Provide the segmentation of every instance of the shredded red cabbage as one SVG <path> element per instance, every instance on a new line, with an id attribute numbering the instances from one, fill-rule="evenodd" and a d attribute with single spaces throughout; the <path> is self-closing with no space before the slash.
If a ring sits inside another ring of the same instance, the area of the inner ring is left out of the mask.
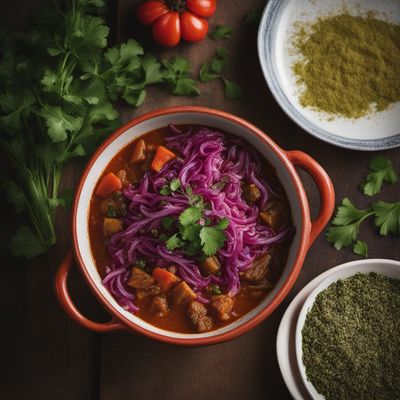
<path id="1" fill-rule="evenodd" d="M 159 173 L 147 172 L 136 186 L 131 185 L 122 192 L 129 203 L 129 211 L 124 220 L 125 230 L 112 236 L 108 249 L 113 261 L 107 269 L 103 283 L 122 306 L 133 312 L 139 310 L 134 303 L 134 295 L 127 284 L 132 266 L 137 260 L 143 258 L 150 263 L 162 267 L 177 265 L 179 277 L 187 282 L 196 292 L 200 301 L 208 301 L 201 296 L 201 290 L 211 284 L 218 284 L 227 293 L 234 295 L 240 290 L 239 273 L 249 268 L 254 259 L 267 252 L 270 246 L 286 237 L 291 228 L 287 227 L 276 235 L 267 225 L 258 222 L 258 213 L 266 204 L 271 196 L 277 196 L 262 178 L 261 163 L 257 152 L 241 139 L 229 137 L 224 133 L 205 127 L 189 127 L 186 132 L 182 132 L 176 127 L 170 126 L 172 135 L 166 138 L 166 146 L 180 156 L 167 163 Z M 194 195 L 201 195 L 210 207 L 204 211 L 205 217 L 215 221 L 226 217 L 230 222 L 225 231 L 226 239 L 224 246 L 218 251 L 217 256 L 222 266 L 221 275 L 202 276 L 194 258 L 187 256 L 178 250 L 172 252 L 167 250 L 163 242 L 152 234 L 152 230 L 161 228 L 161 218 L 168 216 L 178 217 L 189 205 L 187 197 L 181 190 L 166 196 L 160 194 L 160 189 L 174 178 L 179 178 L 182 188 L 191 187 Z M 241 186 L 243 182 L 254 183 L 262 193 L 257 203 L 250 205 L 243 199 Z"/>

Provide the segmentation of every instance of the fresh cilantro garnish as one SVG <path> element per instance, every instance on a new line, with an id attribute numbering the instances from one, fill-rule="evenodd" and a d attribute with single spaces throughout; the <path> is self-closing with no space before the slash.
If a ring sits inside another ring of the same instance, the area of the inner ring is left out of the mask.
<path id="1" fill-rule="evenodd" d="M 223 25 L 217 25 L 213 30 L 210 35 L 210 36 L 213 40 L 228 39 L 230 38 L 233 32 L 233 30 L 231 27 Z"/>
<path id="2" fill-rule="evenodd" d="M 210 290 L 211 288 L 211 293 L 215 295 L 219 295 L 223 293 L 222 292 L 219 286 L 215 284 L 213 285 L 211 285 Z"/>
<path id="3" fill-rule="evenodd" d="M 389 159 L 382 155 L 377 155 L 371 159 L 369 166 L 369 170 L 373 171 L 368 174 L 365 182 L 361 186 L 364 194 L 368 196 L 372 196 L 380 193 L 383 183 L 386 182 L 390 184 L 393 184 L 397 182 L 399 178 L 395 171 L 391 162 Z"/>
<path id="4" fill-rule="evenodd" d="M 199 95 L 200 93 L 196 86 L 197 82 L 189 77 L 189 72 L 190 66 L 188 60 L 182 57 L 177 57 L 171 60 L 163 60 L 163 68 L 164 66 L 163 76 L 165 80 L 170 88 L 173 94 L 178 95 L 190 96 L 191 95 Z"/>
<path id="5" fill-rule="evenodd" d="M 185 242 L 179 238 L 178 234 L 175 234 L 165 241 L 167 242 L 164 243 L 166 244 L 166 248 L 170 251 L 172 251 L 183 246 L 184 246 Z"/>
<path id="6" fill-rule="evenodd" d="M 193 206 L 188 208 L 181 213 L 179 217 L 179 221 L 183 226 L 187 226 L 191 224 L 195 223 L 199 221 L 202 215 L 201 211 L 202 210 L 197 207 Z"/>
<path id="7" fill-rule="evenodd" d="M 202 64 L 200 70 L 199 77 L 202 82 L 208 82 L 215 79 L 221 79 L 224 84 L 225 96 L 230 99 L 238 99 L 241 95 L 241 91 L 239 85 L 234 82 L 229 80 L 225 78 L 224 73 L 226 69 L 228 62 L 228 54 L 226 49 L 221 47 L 217 49 L 213 58 L 209 61 Z"/>
<path id="8" fill-rule="evenodd" d="M 161 195 L 165 196 L 169 196 L 171 194 L 171 190 L 169 186 L 170 185 L 165 185 L 161 188 L 160 193 Z"/>
<path id="9" fill-rule="evenodd" d="M 161 223 L 162 227 L 167 230 L 171 229 L 176 218 L 169 216 L 167 216 L 162 218 Z"/>
<path id="10" fill-rule="evenodd" d="M 353 247 L 353 251 L 355 254 L 363 256 L 365 258 L 369 257 L 368 256 L 368 247 L 367 243 L 363 241 L 358 240 L 354 243 Z"/>
<path id="11" fill-rule="evenodd" d="M 330 243 L 334 245 L 335 248 L 339 250 L 343 247 L 352 245 L 357 237 L 361 223 L 374 213 L 369 209 L 365 210 L 361 210 L 355 207 L 349 198 L 343 198 L 341 206 L 339 206 L 336 215 L 332 222 L 332 226 L 327 230 L 327 238 Z"/>
<path id="12" fill-rule="evenodd" d="M 183 57 L 161 63 L 153 54 L 145 53 L 140 44 L 133 39 L 106 50 L 109 29 L 101 15 L 105 5 L 104 0 L 71 0 L 60 6 L 58 1 L 46 2 L 43 9 L 35 12 L 35 19 L 24 32 L 15 34 L 9 33 L 0 52 L 0 150 L 5 161 L 3 169 L 11 174 L 9 178 L 1 181 L 2 186 L 7 188 L 6 196 L 17 212 L 25 212 L 32 223 L 32 230 L 25 227 L 17 231 L 17 236 L 12 240 L 11 247 L 13 254 L 29 258 L 43 252 L 56 242 L 55 221 L 56 208 L 70 204 L 68 192 L 61 194 L 59 190 L 62 171 L 67 163 L 75 158 L 82 157 L 92 152 L 104 138 L 120 124 L 117 112 L 112 103 L 121 99 L 133 106 L 140 106 L 145 99 L 147 86 L 155 84 L 163 84 L 169 87 L 173 94 L 190 95 L 199 93 L 195 86 L 196 82 L 189 78 L 189 63 Z"/>
<path id="13" fill-rule="evenodd" d="M 144 270 L 146 266 L 146 261 L 143 259 L 139 259 L 134 262 L 134 266 L 140 269 Z"/>
<path id="14" fill-rule="evenodd" d="M 109 204 L 107 208 L 107 217 L 113 218 L 117 217 L 117 213 L 115 207 L 113 205 Z"/>
<path id="15" fill-rule="evenodd" d="M 179 179 L 177 178 L 173 179 L 170 183 L 170 189 L 173 193 L 174 192 L 180 188 L 181 184 Z"/>
<path id="16" fill-rule="evenodd" d="M 226 239 L 226 235 L 224 234 L 223 229 L 216 227 L 203 227 L 200 232 L 200 238 L 203 252 L 206 256 L 210 256 L 215 254 L 223 245 Z"/>
<path id="17" fill-rule="evenodd" d="M 172 250 L 180 248 L 189 256 L 200 255 L 210 256 L 215 254 L 223 245 L 226 239 L 224 231 L 230 223 L 227 218 L 220 219 L 211 227 L 212 220 L 208 218 L 203 218 L 203 212 L 207 205 L 201 196 L 193 194 L 193 190 L 189 185 L 185 191 L 190 206 L 180 213 L 178 220 L 178 232 L 171 236 L 166 242 L 166 246 L 168 250 Z M 162 226 L 168 230 L 173 226 L 175 219 L 171 217 L 172 219 L 165 220 L 166 216 L 161 222 Z"/>
<path id="18" fill-rule="evenodd" d="M 380 234 L 385 236 L 389 233 L 393 235 L 400 235 L 400 202 L 395 202 L 391 203 L 382 201 L 380 201 L 373 204 L 372 208 L 375 214 L 375 225 L 380 228 Z"/>

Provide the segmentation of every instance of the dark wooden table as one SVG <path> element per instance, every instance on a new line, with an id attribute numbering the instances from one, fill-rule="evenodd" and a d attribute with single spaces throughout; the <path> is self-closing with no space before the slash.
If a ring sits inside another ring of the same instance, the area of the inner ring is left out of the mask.
<path id="1" fill-rule="evenodd" d="M 275 348 L 276 334 L 280 320 L 290 301 L 303 286 L 318 274 L 340 263 L 358 258 L 349 250 L 335 251 L 321 234 L 310 250 L 297 283 L 278 309 L 264 322 L 252 331 L 230 342 L 216 346 L 190 349 L 169 346 L 126 333 L 99 335 L 80 328 L 68 318 L 58 304 L 53 292 L 53 280 L 58 264 L 71 246 L 70 233 L 70 215 L 63 212 L 58 215 L 57 227 L 59 242 L 47 255 L 28 263 L 13 259 L 6 251 L 6 243 L 13 217 L 4 215 L 1 225 L 1 278 L 0 282 L 1 312 L 0 398 L 9 400 L 40 399 L 75 400 L 176 399 L 253 399 L 291 399 L 278 368 Z M 224 99 L 221 83 L 217 81 L 200 85 L 201 95 L 195 98 L 173 97 L 161 88 L 149 89 L 145 105 L 137 109 L 121 108 L 124 120 L 158 108 L 172 105 L 191 104 L 218 108 L 241 116 L 257 125 L 285 149 L 299 149 L 308 153 L 322 164 L 331 177 L 335 186 L 337 203 L 345 196 L 349 196 L 360 206 L 366 206 L 369 200 L 361 194 L 357 186 L 363 180 L 371 154 L 351 151 L 335 147 L 313 138 L 297 126 L 287 117 L 274 100 L 263 78 L 258 61 L 256 43 L 257 28 L 244 23 L 243 18 L 246 11 L 265 5 L 264 0 L 220 0 L 211 25 L 222 23 L 234 27 L 233 39 L 217 43 L 209 39 L 197 45 L 184 45 L 172 50 L 162 50 L 152 45 L 146 33 L 135 21 L 133 14 L 134 1 L 124 0 L 114 9 L 116 2 L 110 1 L 115 36 L 122 40 L 132 36 L 160 56 L 183 55 L 189 58 L 196 73 L 201 62 L 209 57 L 220 44 L 230 49 L 231 61 L 227 77 L 240 83 L 244 94 L 240 102 Z M 92 296 L 79 273 L 75 269 L 70 279 L 70 287 L 74 299 L 82 311 L 95 320 L 106 321 L 109 317 Z M 369 242 L 369 257 L 400 259 L 400 247 L 397 238 L 383 238 L 377 235 L 371 222 L 362 229 L 361 238 Z M 15 0 L 1 2 L 0 9 L 1 20 L 14 28 L 22 25 L 26 14 L 41 1 Z M 84 165 L 78 163 L 64 170 L 63 187 L 75 187 Z M 301 173 L 314 216 L 318 211 L 319 199 L 315 186 L 307 175 Z M 381 198 L 392 202 L 399 199 L 399 186 L 390 187 L 386 185 Z M 400 171 L 399 150 L 384 151 Z"/>

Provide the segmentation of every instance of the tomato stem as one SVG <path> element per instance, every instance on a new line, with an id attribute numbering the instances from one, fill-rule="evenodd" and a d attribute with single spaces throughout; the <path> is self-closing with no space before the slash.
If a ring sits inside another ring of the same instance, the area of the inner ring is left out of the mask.
<path id="1" fill-rule="evenodd" d="M 169 9 L 173 11 L 178 11 L 176 12 L 183 13 L 186 9 L 186 0 L 167 0 L 166 2 Z"/>

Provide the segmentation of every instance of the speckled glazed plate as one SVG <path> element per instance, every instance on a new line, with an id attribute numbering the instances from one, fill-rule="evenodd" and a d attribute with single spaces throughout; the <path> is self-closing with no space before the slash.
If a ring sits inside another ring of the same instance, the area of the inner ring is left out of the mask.
<path id="1" fill-rule="evenodd" d="M 261 66 L 266 80 L 272 93 L 284 111 L 300 126 L 314 136 L 322 140 L 335 145 L 356 150 L 373 151 L 386 149 L 400 146 L 400 102 L 394 104 L 384 111 L 371 113 L 365 117 L 357 119 L 349 119 L 336 117 L 332 119 L 313 110 L 302 106 L 299 101 L 299 89 L 295 83 L 295 77 L 292 71 L 292 65 L 298 56 L 292 50 L 292 38 L 295 31 L 295 22 L 311 23 L 322 16 L 339 14 L 345 10 L 354 15 L 362 15 L 371 10 L 375 12 L 377 17 L 396 23 L 400 23 L 400 0 L 338 0 L 334 1 L 316 0 L 270 0 L 265 8 L 260 25 L 258 35 L 258 50 Z"/>

